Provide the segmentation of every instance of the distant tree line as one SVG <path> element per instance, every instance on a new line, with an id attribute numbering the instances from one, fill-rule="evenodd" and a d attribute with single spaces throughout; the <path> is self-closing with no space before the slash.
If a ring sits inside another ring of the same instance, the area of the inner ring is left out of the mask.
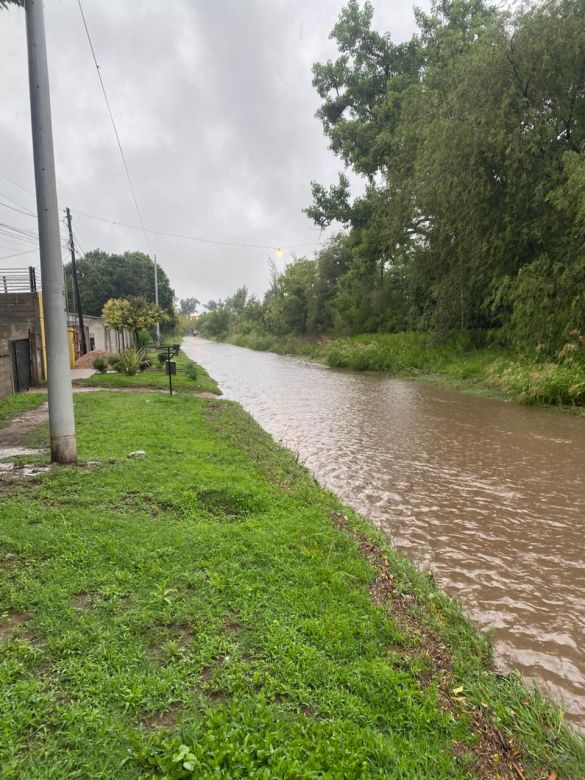
<path id="1" fill-rule="evenodd" d="M 366 183 L 363 193 L 353 198 L 346 174 L 329 189 L 313 181 L 313 202 L 305 211 L 320 228 L 338 224 L 341 231 L 312 259 L 301 258 L 275 273 L 262 303 L 242 288 L 225 301 L 210 303 L 199 327 L 210 335 L 253 331 L 277 334 L 357 333 L 378 331 L 499 329 L 510 345 L 554 354 L 572 333 L 585 330 L 585 4 L 580 0 L 548 0 L 509 11 L 478 0 L 438 0 L 429 14 L 416 10 L 418 31 L 409 42 L 398 44 L 372 29 L 372 6 L 349 0 L 331 34 L 338 47 L 338 58 L 313 66 L 314 83 L 322 102 L 318 114 L 333 152 Z"/>

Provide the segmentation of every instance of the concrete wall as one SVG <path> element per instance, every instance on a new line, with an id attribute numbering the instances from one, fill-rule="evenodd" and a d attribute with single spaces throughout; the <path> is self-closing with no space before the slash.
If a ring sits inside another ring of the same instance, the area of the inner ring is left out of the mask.
<path id="1" fill-rule="evenodd" d="M 13 376 L 12 359 L 9 340 L 4 337 L 0 337 L 0 400 L 13 393 Z"/>
<path id="2" fill-rule="evenodd" d="M 108 326 L 103 318 L 89 315 L 84 315 L 84 325 L 86 333 L 86 339 L 88 350 L 90 349 L 92 335 L 95 342 L 94 349 L 114 353 L 132 346 L 132 336 L 127 330 L 120 334 L 113 330 Z M 79 322 L 74 313 L 69 312 L 67 316 L 69 324 L 75 327 L 77 336 L 76 341 L 77 355 L 81 355 L 81 347 L 79 335 Z"/>
<path id="3" fill-rule="evenodd" d="M 0 400 L 15 391 L 12 356 L 10 342 L 22 339 L 30 339 L 31 380 L 34 385 L 40 383 L 44 377 L 42 353 L 42 343 L 38 295 L 34 293 L 0 293 Z"/>

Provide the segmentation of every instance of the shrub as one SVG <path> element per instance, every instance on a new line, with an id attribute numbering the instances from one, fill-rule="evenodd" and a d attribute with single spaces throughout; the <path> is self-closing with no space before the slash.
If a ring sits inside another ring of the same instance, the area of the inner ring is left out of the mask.
<path id="1" fill-rule="evenodd" d="M 192 380 L 196 380 L 198 376 L 198 373 L 196 365 L 192 364 L 190 364 L 185 370 L 185 374 L 188 378 Z"/>
<path id="2" fill-rule="evenodd" d="M 139 371 L 143 371 L 150 367 L 151 363 L 147 358 L 143 349 L 136 349 L 132 348 L 119 352 L 118 359 L 116 366 L 116 370 L 129 376 L 136 375 Z"/>
<path id="3" fill-rule="evenodd" d="M 92 363 L 93 367 L 97 372 L 102 374 L 106 373 L 107 369 L 107 364 L 103 357 L 99 357 L 99 356 L 94 359 Z"/>
<path id="4" fill-rule="evenodd" d="M 161 366 L 165 366 L 164 365 L 167 359 L 167 353 L 163 352 L 159 352 L 157 356 L 158 361 Z"/>
<path id="5" fill-rule="evenodd" d="M 498 361 L 488 368 L 488 383 L 503 391 L 517 401 L 526 405 L 544 404 L 568 404 L 581 405 L 585 404 L 585 371 L 580 366 L 565 366 L 552 363 L 509 363 Z"/>
<path id="6" fill-rule="evenodd" d="M 115 369 L 113 370 L 118 370 L 117 367 L 119 363 L 119 355 L 117 354 L 113 354 L 108 358 L 108 362 L 111 368 Z"/>

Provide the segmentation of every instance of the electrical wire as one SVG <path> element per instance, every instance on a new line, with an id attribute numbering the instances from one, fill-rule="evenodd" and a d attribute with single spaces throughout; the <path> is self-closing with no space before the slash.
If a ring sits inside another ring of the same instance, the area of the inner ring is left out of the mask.
<path id="1" fill-rule="evenodd" d="M 38 235 L 31 231 L 26 231 L 0 222 L 0 235 L 13 241 L 28 244 L 32 243 L 38 246 Z"/>
<path id="2" fill-rule="evenodd" d="M 28 194 L 36 200 L 36 195 L 30 190 L 24 187 L 10 178 L 4 174 L 0 173 L 0 177 L 16 187 L 20 189 Z"/>
<path id="3" fill-rule="evenodd" d="M 91 37 L 83 9 L 81 0 L 78 0 L 79 7 L 92 55 L 103 94 L 114 132 L 128 181 L 134 203 L 141 227 L 151 256 L 153 255 L 152 250 L 139 206 L 134 186 L 131 178 L 129 169 L 109 101 Z"/>
<path id="4" fill-rule="evenodd" d="M 210 239 L 192 235 L 176 233 L 168 231 L 163 231 L 130 224 L 92 215 L 76 210 L 76 214 L 90 219 L 136 230 L 144 230 L 148 233 L 168 237 L 172 237 L 196 241 L 202 243 L 243 248 L 274 249 L 277 244 L 261 244 L 238 242 L 231 242 L 227 241 Z M 280 249 L 291 249 L 317 246 L 318 242 L 290 245 L 280 245 Z"/>
<path id="5" fill-rule="evenodd" d="M 21 256 L 33 253 L 33 252 L 37 253 L 37 249 L 32 249 L 22 252 L 8 255 L 0 257 L 0 260 L 8 259 L 9 258 Z"/>
<path id="6" fill-rule="evenodd" d="M 36 217 L 37 215 L 29 211 L 25 211 L 0 201 L 0 206 L 2 206 L 16 212 L 29 216 L 37 218 Z"/>
<path id="7" fill-rule="evenodd" d="M 84 256 L 88 251 L 86 242 L 82 239 L 78 232 L 74 229 L 72 229 L 73 236 L 75 240 L 75 246 L 80 248 L 81 252 L 81 256 Z"/>
<path id="8" fill-rule="evenodd" d="M 242 242 L 234 242 L 208 238 L 193 235 L 160 230 L 146 227 L 140 216 L 141 225 L 136 225 L 93 215 L 75 209 L 76 215 L 108 224 L 140 231 L 145 234 L 150 252 L 152 252 L 147 236 L 149 234 L 194 241 L 207 244 L 248 249 L 261 249 L 272 250 L 276 247 L 288 250 L 319 246 L 322 238 L 322 230 L 317 242 L 282 245 L 277 243 L 265 244 Z M 27 190 L 0 173 L 3 178 L 27 192 Z M 37 216 L 31 212 L 23 212 L 30 216 Z M 7 196 L 3 196 L 10 200 Z"/>
<path id="9" fill-rule="evenodd" d="M 15 200 L 4 193 L 0 191 L 0 196 L 11 202 L 13 204 L 23 209 L 27 210 L 27 207 L 18 201 Z"/>

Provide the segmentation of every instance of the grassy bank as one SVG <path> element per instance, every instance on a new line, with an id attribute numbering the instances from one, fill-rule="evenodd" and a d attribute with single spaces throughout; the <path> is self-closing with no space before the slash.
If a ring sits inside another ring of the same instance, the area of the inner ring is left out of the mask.
<path id="1" fill-rule="evenodd" d="M 97 373 L 88 378 L 75 380 L 74 384 L 88 387 L 119 388 L 129 388 L 168 389 L 169 381 L 164 369 L 157 359 L 157 354 L 150 355 L 152 362 L 152 367 L 146 371 L 130 376 L 122 373 L 112 372 L 101 374 Z M 177 373 L 172 379 L 173 391 L 196 393 L 205 392 L 221 394 L 217 384 L 209 376 L 203 367 L 197 365 L 183 354 L 181 353 L 172 359 L 177 362 Z"/>
<path id="2" fill-rule="evenodd" d="M 584 743 L 563 727 L 560 713 L 513 677 L 500 678 L 489 671 L 489 644 L 463 618 L 458 607 L 386 544 L 363 519 L 345 509 L 235 404 L 180 395 L 106 392 L 75 396 L 81 465 L 59 468 L 25 482 L 1 482 L 0 527 L 0 763 L 2 776 L 14 778 L 357 778 L 549 778 L 557 771 L 559 779 L 585 777 Z M 141 460 L 126 456 L 139 448 L 147 453 Z"/>
<path id="3" fill-rule="evenodd" d="M 303 339 L 296 337 L 234 336 L 229 338 L 230 343 L 259 350 L 304 356 L 326 363 L 332 367 L 345 368 L 360 371 L 385 371 L 397 376 L 430 380 L 480 392 L 499 395 L 523 404 L 574 407 L 585 407 L 585 368 L 581 365 L 531 361 L 507 352 L 500 347 L 476 346 L 464 334 L 441 341 L 422 333 L 364 335 L 348 338 Z"/>

